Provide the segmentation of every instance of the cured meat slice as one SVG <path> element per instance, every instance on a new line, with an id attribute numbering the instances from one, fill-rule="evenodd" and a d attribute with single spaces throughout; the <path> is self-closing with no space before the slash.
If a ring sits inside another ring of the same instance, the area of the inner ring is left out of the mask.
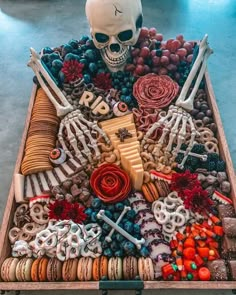
<path id="1" fill-rule="evenodd" d="M 139 78 L 134 85 L 133 90 L 133 94 L 137 101 L 140 107 L 147 108 L 161 109 L 169 105 L 176 97 L 178 93 L 179 89 L 178 84 L 174 81 L 167 75 L 161 75 L 161 76 L 151 73 Z"/>

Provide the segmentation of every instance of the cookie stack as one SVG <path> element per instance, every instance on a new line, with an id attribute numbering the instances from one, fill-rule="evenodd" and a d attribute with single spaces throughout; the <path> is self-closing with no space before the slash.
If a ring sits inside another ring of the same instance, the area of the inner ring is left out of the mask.
<path id="1" fill-rule="evenodd" d="M 53 168 L 50 162 L 49 157 L 50 152 L 55 146 L 56 139 L 59 123 L 59 119 L 56 114 L 56 111 L 50 100 L 48 98 L 44 91 L 40 88 L 37 92 L 30 122 L 25 148 L 25 152 L 21 167 L 22 174 L 26 175 L 52 169 Z"/>

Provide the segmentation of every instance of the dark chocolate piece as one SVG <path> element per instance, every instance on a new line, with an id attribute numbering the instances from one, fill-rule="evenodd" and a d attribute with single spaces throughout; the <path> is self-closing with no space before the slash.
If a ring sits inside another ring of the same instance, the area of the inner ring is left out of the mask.
<path id="1" fill-rule="evenodd" d="M 230 269 L 231 280 L 236 281 L 236 260 L 230 260 L 232 261 L 228 261 L 229 271 Z"/>
<path id="2" fill-rule="evenodd" d="M 236 218 L 232 218 L 226 217 L 227 218 L 223 218 L 222 223 L 224 231 L 227 236 L 231 238 L 236 238 Z"/>
<path id="3" fill-rule="evenodd" d="M 222 244 L 222 257 L 226 259 L 232 259 L 236 258 L 236 239 L 234 238 L 229 238 L 229 237 L 225 235 Z"/>
<path id="4" fill-rule="evenodd" d="M 209 261 L 207 264 L 207 266 L 211 273 L 211 279 L 213 280 L 220 281 L 224 281 L 228 280 L 227 269 L 224 260 L 215 260 L 213 261 Z"/>
<path id="5" fill-rule="evenodd" d="M 218 206 L 218 210 L 220 219 L 223 219 L 225 217 L 232 217 L 230 218 L 236 217 L 236 215 L 235 210 L 233 206 L 229 204 L 225 205 L 227 204 L 222 204 Z"/>

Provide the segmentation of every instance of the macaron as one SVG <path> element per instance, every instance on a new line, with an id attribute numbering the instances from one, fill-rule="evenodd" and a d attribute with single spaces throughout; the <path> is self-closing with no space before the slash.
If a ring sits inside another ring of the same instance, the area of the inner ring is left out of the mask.
<path id="1" fill-rule="evenodd" d="M 122 259 L 119 257 L 111 257 L 108 262 L 108 276 L 109 280 L 121 280 L 122 278 Z"/>
<path id="2" fill-rule="evenodd" d="M 94 281 L 99 281 L 100 279 L 100 257 L 98 257 L 93 260 L 92 273 L 92 277 Z"/>
<path id="3" fill-rule="evenodd" d="M 19 261 L 19 259 L 18 258 L 11 257 L 9 258 L 5 259 L 1 267 L 1 277 L 3 281 L 8 282 L 12 282 L 16 281 L 16 267 Z"/>
<path id="4" fill-rule="evenodd" d="M 148 257 L 149 258 L 140 257 L 138 261 L 138 269 L 139 275 L 141 279 L 141 280 L 146 281 L 150 281 L 154 280 L 154 269 L 152 259 Z"/>
<path id="5" fill-rule="evenodd" d="M 39 260 L 38 269 L 38 275 L 39 281 L 44 282 L 42 281 L 47 281 L 47 267 L 49 259 L 45 257 L 42 257 L 40 261 Z"/>
<path id="6" fill-rule="evenodd" d="M 62 276 L 62 262 L 56 258 L 50 258 L 47 265 L 47 277 L 48 281 L 57 281 L 61 280 Z"/>
<path id="7" fill-rule="evenodd" d="M 79 259 L 77 270 L 77 276 L 80 281 L 90 281 L 92 279 L 92 275 L 93 261 L 91 257 L 83 257 Z"/>
<path id="8" fill-rule="evenodd" d="M 33 263 L 33 259 L 29 258 L 22 258 L 18 263 L 16 267 L 16 278 L 17 280 L 22 282 L 27 281 L 31 281 L 31 268 Z"/>
<path id="9" fill-rule="evenodd" d="M 101 256 L 100 259 L 100 278 L 107 277 L 108 277 L 108 258 L 105 256 Z"/>
<path id="10" fill-rule="evenodd" d="M 131 280 L 135 279 L 135 278 L 138 274 L 138 263 L 136 257 L 130 256 L 123 258 L 123 279 L 127 280 Z"/>
<path id="11" fill-rule="evenodd" d="M 66 261 L 64 261 L 62 268 L 62 279 L 65 281 L 75 281 L 77 276 L 77 271 L 78 259 L 76 258 L 74 259 L 70 259 Z"/>
<path id="12" fill-rule="evenodd" d="M 38 270 L 39 262 L 40 262 L 42 258 L 40 257 L 33 261 L 31 269 L 31 277 L 32 281 L 37 282 L 39 281 Z"/>
<path id="13" fill-rule="evenodd" d="M 142 191 L 146 200 L 150 203 L 151 203 L 158 199 L 159 198 L 159 194 L 154 183 L 152 182 L 148 182 L 150 183 L 143 184 L 142 187 Z"/>

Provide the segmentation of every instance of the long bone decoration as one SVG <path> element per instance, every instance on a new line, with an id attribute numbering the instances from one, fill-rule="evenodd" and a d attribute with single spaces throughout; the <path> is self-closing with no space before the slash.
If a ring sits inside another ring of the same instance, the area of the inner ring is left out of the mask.
<path id="1" fill-rule="evenodd" d="M 27 65 L 32 68 L 41 86 L 55 107 L 57 112 L 57 116 L 62 117 L 64 116 L 73 110 L 73 107 L 67 100 L 60 89 L 57 86 L 44 67 L 40 59 L 40 57 L 38 53 L 32 48 L 30 48 L 31 56 L 30 55 L 30 60 Z M 44 78 L 47 82 L 48 84 L 55 93 L 59 99 L 61 103 L 62 104 L 58 103 L 58 102 L 49 89 L 45 83 L 43 79 Z"/>
<path id="2" fill-rule="evenodd" d="M 139 240 L 130 235 L 130 234 L 123 229 L 114 222 L 109 218 L 105 215 L 105 211 L 104 210 L 100 210 L 97 214 L 97 218 L 100 219 L 101 219 L 108 224 L 118 232 L 126 238 L 131 242 L 136 245 L 137 249 L 141 249 L 142 245 L 145 243 L 145 239 L 143 238 Z"/>
<path id="3" fill-rule="evenodd" d="M 118 225 L 126 213 L 130 210 L 131 210 L 131 207 L 125 206 L 123 210 L 117 220 L 116 219 L 116 224 Z M 112 229 L 108 235 L 109 236 L 106 236 L 105 240 L 110 243 L 111 241 L 112 243 L 112 236 L 115 231 L 115 228 L 112 228 Z"/>
<path id="4" fill-rule="evenodd" d="M 160 157 L 160 152 L 165 142 L 169 133 L 169 140 L 164 152 L 164 162 L 167 164 L 171 164 L 175 159 L 180 150 L 181 146 L 185 141 L 186 134 L 187 124 L 189 124 L 191 131 L 191 135 L 189 145 L 184 153 L 184 157 L 182 161 L 178 166 L 179 168 L 183 169 L 188 156 L 194 144 L 195 138 L 198 134 L 191 116 L 188 112 L 190 112 L 193 108 L 193 104 L 194 98 L 204 75 L 206 69 L 208 57 L 213 53 L 212 49 L 208 45 L 207 41 L 208 37 L 206 34 L 200 43 L 198 55 L 191 70 L 187 79 L 175 104 L 170 106 L 166 116 L 161 117 L 159 121 L 154 123 L 150 129 L 147 132 L 142 142 L 142 146 L 144 146 L 147 140 L 154 131 L 158 128 L 163 127 L 162 134 L 153 152 L 156 157 Z M 195 77 L 196 79 L 194 86 L 188 98 L 186 99 L 188 92 Z M 177 145 L 173 150 L 172 145 L 177 138 Z"/>

